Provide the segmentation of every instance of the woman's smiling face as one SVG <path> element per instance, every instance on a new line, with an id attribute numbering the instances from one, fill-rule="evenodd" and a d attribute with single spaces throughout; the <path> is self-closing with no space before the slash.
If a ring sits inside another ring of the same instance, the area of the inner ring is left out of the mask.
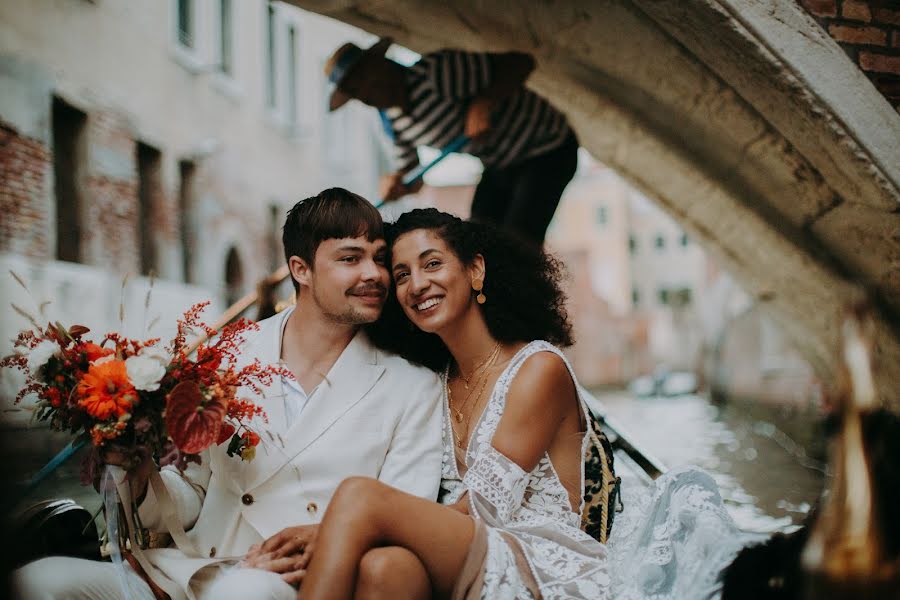
<path id="1" fill-rule="evenodd" d="M 396 288 L 396 296 L 405 314 L 418 327 L 426 332 L 439 333 L 473 308 L 472 280 L 484 271 L 478 265 L 466 266 L 433 229 L 417 229 L 402 234 L 394 243 L 392 249 L 392 273 Z"/>

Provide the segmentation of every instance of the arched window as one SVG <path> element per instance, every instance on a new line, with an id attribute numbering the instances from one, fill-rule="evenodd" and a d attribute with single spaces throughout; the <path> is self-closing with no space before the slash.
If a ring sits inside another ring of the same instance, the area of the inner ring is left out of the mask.
<path id="1" fill-rule="evenodd" d="M 226 305 L 230 306 L 240 299 L 243 294 L 244 281 L 242 261 L 238 252 L 237 248 L 232 246 L 228 251 L 225 266 L 225 297 Z"/>

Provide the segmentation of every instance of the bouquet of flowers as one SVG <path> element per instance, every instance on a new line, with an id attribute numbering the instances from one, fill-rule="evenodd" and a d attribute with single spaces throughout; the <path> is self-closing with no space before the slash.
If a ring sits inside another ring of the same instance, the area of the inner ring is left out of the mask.
<path id="1" fill-rule="evenodd" d="M 254 416 L 265 418 L 261 408 L 250 400 L 236 397 L 240 388 L 258 392 L 284 369 L 254 362 L 237 369 L 237 355 L 245 333 L 257 327 L 243 318 L 215 332 L 200 321 L 200 315 L 209 302 L 193 305 L 178 322 L 177 333 L 169 345 L 161 346 L 159 338 L 140 341 L 109 332 L 97 343 L 86 339 L 89 329 L 78 325 L 67 327 L 58 322 L 41 327 L 32 319 L 33 329 L 21 332 L 14 343 L 16 353 L 1 360 L 0 366 L 19 369 L 26 374 L 26 384 L 16 397 L 16 404 L 29 394 L 37 394 L 36 419 L 48 421 L 52 429 L 74 433 L 73 444 L 89 442 L 95 447 L 83 466 L 83 483 L 93 481 L 103 466 L 100 449 L 112 445 L 135 467 L 148 453 L 156 457 L 161 467 L 171 463 L 183 470 L 189 462 L 200 462 L 199 454 L 213 444 L 229 443 L 227 453 L 246 461 L 253 460 L 259 436 L 248 427 Z M 207 342 L 189 345 L 187 336 L 200 332 Z"/>

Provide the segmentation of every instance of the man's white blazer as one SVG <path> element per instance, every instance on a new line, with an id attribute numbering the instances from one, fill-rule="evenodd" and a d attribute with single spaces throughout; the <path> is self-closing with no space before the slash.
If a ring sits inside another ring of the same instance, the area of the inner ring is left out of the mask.
<path id="1" fill-rule="evenodd" d="M 361 330 L 344 350 L 291 428 L 285 428 L 283 385 L 279 377 L 259 396 L 242 389 L 246 397 L 252 397 L 264 408 L 268 422 L 254 425 L 261 438 L 254 461 L 246 462 L 226 455 L 227 443 L 210 448 L 199 467 L 192 465 L 183 477 L 168 467 L 161 472 L 193 548 L 147 550 L 144 554 L 170 581 L 162 587 L 183 589 L 185 597 L 192 598 L 189 582 L 197 570 L 226 558 L 244 555 L 252 544 L 258 543 L 288 526 L 319 522 L 339 482 L 350 476 L 370 476 L 402 490 L 428 499 L 436 499 L 440 481 L 442 450 L 439 376 L 425 368 L 413 366 L 402 358 L 376 349 Z M 241 364 L 258 359 L 263 364 L 279 363 L 282 325 L 294 309 L 290 309 L 259 323 L 260 330 L 249 334 L 241 355 Z M 151 488 L 139 512 L 145 528 L 160 529 L 161 518 L 158 501 Z"/>

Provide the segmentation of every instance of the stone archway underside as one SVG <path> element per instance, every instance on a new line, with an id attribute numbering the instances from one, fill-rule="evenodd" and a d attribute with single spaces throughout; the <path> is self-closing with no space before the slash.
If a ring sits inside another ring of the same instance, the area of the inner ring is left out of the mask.
<path id="1" fill-rule="evenodd" d="M 490 2 L 475 0 L 290 0 L 294 4 L 385 36 L 421 53 L 445 46 L 479 50 L 518 50 L 533 53 L 539 65 L 528 84 L 567 113 L 585 148 L 654 198 L 713 253 L 776 318 L 828 383 L 838 374 L 839 323 L 858 283 L 868 289 L 876 304 L 875 358 L 879 391 L 892 408 L 900 411 L 900 117 L 830 37 L 791 0 L 501 0 Z"/>

